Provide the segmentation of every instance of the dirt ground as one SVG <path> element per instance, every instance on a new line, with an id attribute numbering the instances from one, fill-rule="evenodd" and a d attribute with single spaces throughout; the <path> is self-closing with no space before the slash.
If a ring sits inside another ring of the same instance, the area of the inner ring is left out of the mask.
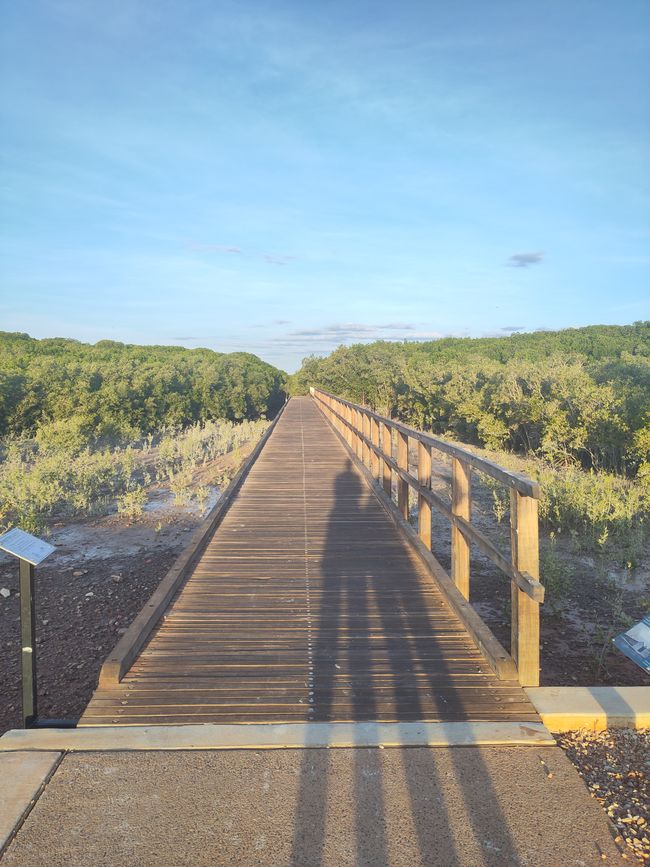
<path id="1" fill-rule="evenodd" d="M 39 716 L 46 718 L 73 719 L 79 716 L 95 688 L 100 667 L 131 621 L 143 606 L 184 546 L 201 519 L 199 512 L 172 506 L 171 497 L 160 494 L 154 508 L 130 525 L 117 515 L 54 526 L 49 540 L 58 548 L 35 572 L 37 666 L 39 691 Z M 0 643 L 3 663 L 0 669 L 0 731 L 20 726 L 20 632 L 18 571 L 16 562 L 3 555 L 0 560 L 0 589 L 9 590 L 9 597 L 0 596 Z"/>

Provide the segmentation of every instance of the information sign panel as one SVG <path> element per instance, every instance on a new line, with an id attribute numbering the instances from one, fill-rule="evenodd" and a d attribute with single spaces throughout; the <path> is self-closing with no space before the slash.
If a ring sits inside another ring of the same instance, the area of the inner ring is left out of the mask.
<path id="1" fill-rule="evenodd" d="M 0 549 L 11 555 L 28 562 L 35 566 L 39 565 L 47 557 L 56 550 L 54 546 L 18 528 L 12 528 L 0 537 Z"/>

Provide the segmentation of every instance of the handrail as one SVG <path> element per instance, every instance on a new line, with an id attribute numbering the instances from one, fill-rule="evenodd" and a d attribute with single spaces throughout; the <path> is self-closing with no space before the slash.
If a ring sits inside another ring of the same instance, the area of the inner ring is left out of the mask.
<path id="1" fill-rule="evenodd" d="M 380 415 L 368 408 L 355 404 L 324 391 L 311 387 L 310 393 L 317 392 L 333 399 L 345 406 L 363 411 L 364 415 L 426 445 L 463 460 L 475 469 L 486 474 L 508 486 L 514 488 L 524 495 L 539 499 L 540 494 L 539 483 L 523 474 L 508 470 L 489 460 L 479 456 L 468 450 L 435 436 L 410 427 L 398 421 Z"/>
<path id="2" fill-rule="evenodd" d="M 367 408 L 313 387 L 309 391 L 353 454 L 382 488 L 384 496 L 401 521 L 408 521 L 408 489 L 413 489 L 418 498 L 418 543 L 425 547 L 428 560 L 435 560 L 431 552 L 431 507 L 435 508 L 449 520 L 451 527 L 451 580 L 456 587 L 448 600 L 464 620 L 468 607 L 457 600 L 469 600 L 470 582 L 470 547 L 472 543 L 496 565 L 511 580 L 511 641 L 512 655 L 520 684 L 537 687 L 539 680 L 539 607 L 544 598 L 544 588 L 539 580 L 538 509 L 539 484 L 521 474 L 511 472 L 467 450 L 378 414 Z M 471 523 L 471 470 L 485 473 L 510 489 L 511 556 L 509 561 L 487 537 Z M 452 456 L 452 489 L 451 506 L 431 489 L 432 448 Z M 502 663 L 504 651 L 492 634 L 486 655 L 496 671 Z M 409 440 L 418 443 L 418 478 L 409 472 Z M 436 560 L 435 572 L 450 580 Z M 490 652 L 493 645 L 499 648 L 498 652 Z M 393 499 L 393 487 L 396 492 L 397 504 Z M 485 653 L 485 642 L 481 639 L 481 646 Z M 483 624 L 482 635 L 489 629 Z M 470 630 L 478 644 L 479 638 Z"/>

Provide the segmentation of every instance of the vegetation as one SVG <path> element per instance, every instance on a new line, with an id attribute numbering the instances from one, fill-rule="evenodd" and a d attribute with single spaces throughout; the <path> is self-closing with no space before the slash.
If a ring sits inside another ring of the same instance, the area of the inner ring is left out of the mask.
<path id="1" fill-rule="evenodd" d="M 146 502 L 146 488 L 154 481 L 168 484 L 179 504 L 194 499 L 205 505 L 209 491 L 204 484 L 192 490 L 195 469 L 261 435 L 268 419 L 276 413 L 284 401 L 285 374 L 250 353 L 221 354 L 205 349 L 188 350 L 167 346 L 133 346 L 104 340 L 92 346 L 68 339 L 35 340 L 25 334 L 0 333 L 0 530 L 17 523 L 26 529 L 39 529 L 51 515 L 86 515 L 102 511 L 115 501 L 119 512 L 132 519 L 141 514 Z"/>
<path id="2" fill-rule="evenodd" d="M 25 530 L 39 530 L 52 517 L 94 514 L 105 511 L 116 501 L 118 512 L 131 520 L 140 516 L 147 501 L 146 488 L 153 482 L 168 485 L 178 503 L 188 503 L 194 498 L 200 508 L 204 508 L 208 493 L 205 484 L 193 485 L 198 470 L 220 457 L 260 438 L 269 423 L 262 420 L 234 423 L 225 419 L 212 422 L 198 423 L 186 429 L 168 429 L 125 447 L 104 447 L 95 443 L 80 448 L 67 442 L 43 443 L 42 438 L 10 439 L 5 442 L 4 460 L 0 464 L 0 530 L 18 524 Z M 209 480 L 218 485 L 228 484 L 229 478 L 223 476 Z"/>
<path id="3" fill-rule="evenodd" d="M 326 358 L 308 357 L 289 383 L 290 392 L 298 395 L 314 385 L 441 436 L 492 451 L 492 458 L 503 464 L 515 463 L 542 483 L 541 517 L 550 532 L 570 534 L 580 546 L 601 551 L 633 566 L 639 560 L 644 542 L 644 530 L 650 508 L 650 321 L 627 326 L 601 326 L 482 339 L 447 339 L 430 342 L 378 343 L 340 348 Z M 503 517 L 505 507 L 495 488 L 495 515 Z"/>
<path id="4" fill-rule="evenodd" d="M 209 420 L 226 419 L 236 422 L 272 417 L 284 402 L 285 374 L 250 353 L 220 354 L 207 349 L 187 350 L 181 347 L 128 345 L 107 340 L 91 345 L 60 338 L 36 340 L 25 334 L 0 332 L 0 436 L 36 436 L 39 443 L 48 448 L 58 446 L 78 453 L 89 443 L 100 441 L 113 445 L 129 442 L 167 427 L 178 428 Z"/>

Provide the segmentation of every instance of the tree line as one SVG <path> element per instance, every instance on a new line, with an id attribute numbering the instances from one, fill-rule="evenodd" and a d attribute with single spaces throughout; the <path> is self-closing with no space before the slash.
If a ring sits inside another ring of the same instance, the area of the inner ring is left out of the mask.
<path id="1" fill-rule="evenodd" d="M 377 343 L 341 347 L 327 357 L 306 357 L 300 370 L 289 379 L 291 394 L 303 394 L 312 384 L 422 429 L 490 449 L 501 449 L 539 457 L 557 466 L 575 465 L 587 469 L 604 470 L 650 480 L 650 321 L 624 326 L 595 326 L 551 332 L 520 333 L 496 338 L 450 338 L 427 342 Z"/>
<path id="2" fill-rule="evenodd" d="M 0 332 L 0 436 L 39 436 L 42 441 L 59 441 L 62 446 L 105 439 L 108 443 L 129 441 L 166 427 L 182 427 L 212 419 L 227 419 L 234 422 L 272 417 L 284 403 L 286 374 L 252 354 L 240 352 L 226 354 L 204 349 L 191 350 L 173 346 L 139 346 L 104 340 L 92 345 L 69 339 L 57 338 L 38 340 L 22 333 Z"/>

